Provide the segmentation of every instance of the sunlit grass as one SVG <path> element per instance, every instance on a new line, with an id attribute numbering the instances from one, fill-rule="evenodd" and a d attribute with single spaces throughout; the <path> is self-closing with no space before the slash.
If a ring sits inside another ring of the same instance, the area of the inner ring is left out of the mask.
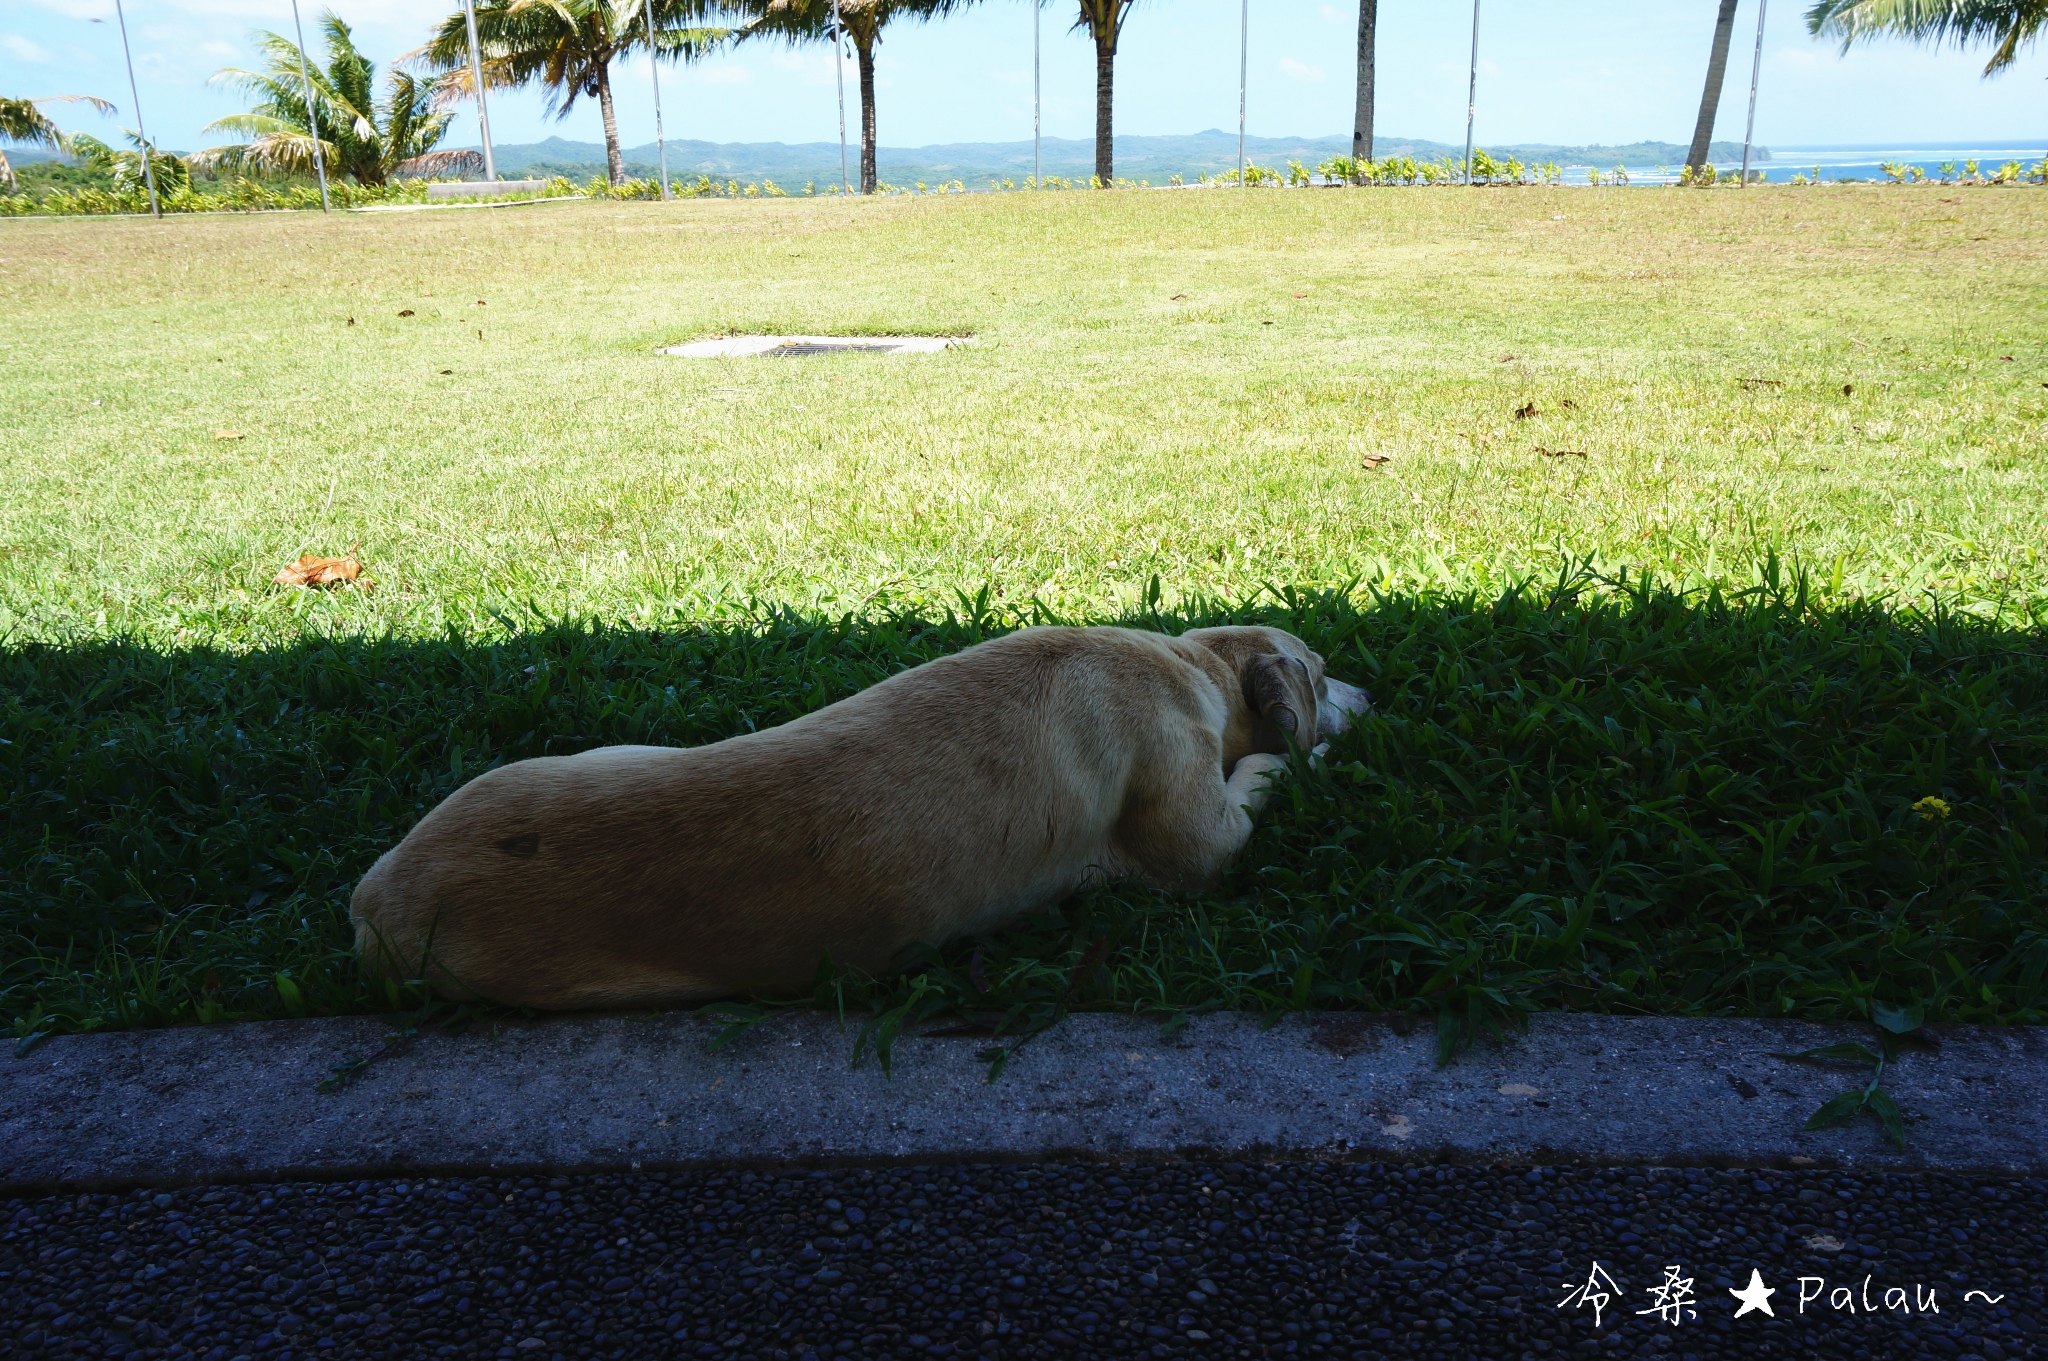
<path id="1" fill-rule="evenodd" d="M 1565 552 L 1741 581 L 1770 549 L 1860 593 L 2008 602 L 2043 594 L 2048 491 L 2047 196 L 2023 190 L 1894 191 L 1872 188 L 1744 193 L 1352 191 L 951 197 L 940 201 L 561 204 L 499 212 L 0 223 L 4 415 L 0 415 L 0 620 L 19 637 L 122 631 L 249 641 L 294 636 L 308 616 L 427 633 L 515 606 L 624 618 L 680 599 L 711 613 L 743 602 L 943 601 L 988 582 L 1008 601 L 1035 595 L 1066 608 L 1127 606 L 1157 573 L 1170 601 L 1194 590 L 1237 595 L 1259 582 L 1495 583 Z M 972 333 L 971 347 L 933 358 L 682 361 L 654 353 L 662 342 L 750 330 Z M 281 562 L 357 544 L 380 587 L 369 600 L 311 601 L 266 586 Z"/>

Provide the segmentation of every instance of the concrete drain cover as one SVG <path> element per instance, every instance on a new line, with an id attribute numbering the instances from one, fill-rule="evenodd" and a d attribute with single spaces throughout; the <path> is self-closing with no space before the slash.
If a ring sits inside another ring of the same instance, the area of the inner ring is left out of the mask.
<path id="1" fill-rule="evenodd" d="M 960 338 L 935 336 L 734 336 L 700 341 L 663 348 L 661 352 L 672 356 L 698 358 L 762 356 L 773 357 L 793 357 L 854 351 L 894 354 L 936 353 L 960 344 Z"/>

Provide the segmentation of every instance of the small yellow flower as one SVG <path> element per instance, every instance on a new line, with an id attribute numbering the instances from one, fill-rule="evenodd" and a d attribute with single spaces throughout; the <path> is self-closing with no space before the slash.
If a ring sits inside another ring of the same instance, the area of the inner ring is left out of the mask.
<path id="1" fill-rule="evenodd" d="M 1920 816 L 1923 821 L 1933 822 L 1947 820 L 1952 814 L 1951 805 L 1938 796 L 1927 796 L 1917 801 L 1912 807 Z"/>

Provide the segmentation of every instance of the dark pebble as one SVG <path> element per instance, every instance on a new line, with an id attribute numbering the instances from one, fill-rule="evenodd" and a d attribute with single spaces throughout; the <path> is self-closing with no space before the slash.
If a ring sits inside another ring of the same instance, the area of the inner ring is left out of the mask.
<path id="1" fill-rule="evenodd" d="M 11 1361 L 103 1357 L 204 1361 L 467 1357 L 530 1361 L 682 1357 L 754 1361 L 881 1361 L 882 1357 L 1439 1358 L 1694 1357 L 2011 1358 L 2048 1356 L 2048 1186 L 2039 1180 L 1895 1174 L 1168 1163 L 440 1179 L 221 1187 L 0 1200 L 0 1354 Z M 1775 1289 L 1773 1317 L 1735 1318 L 1730 1292 L 1756 1270 Z M 1653 1311 L 1669 1265 L 1693 1286 L 1676 1325 Z M 1604 1274 L 1601 1326 L 1584 1291 L 1596 1259 Z"/>

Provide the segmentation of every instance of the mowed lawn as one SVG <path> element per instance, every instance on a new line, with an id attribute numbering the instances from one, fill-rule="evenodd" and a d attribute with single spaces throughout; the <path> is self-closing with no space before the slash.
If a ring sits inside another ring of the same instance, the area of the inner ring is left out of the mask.
<path id="1" fill-rule="evenodd" d="M 963 943 L 886 980 L 822 977 L 818 999 L 1039 1023 L 1074 1005 L 1178 1015 L 1207 1006 L 1400 1008 L 1435 1016 L 1453 1039 L 1531 1006 L 1855 1016 L 1884 1004 L 1952 1018 L 2038 1020 L 2048 1013 L 2048 564 L 2048 194 L 2022 189 L 1176 192 L 553 205 L 448 212 L 0 222 L 0 953 L 0 1000 L 18 1031 L 373 1008 L 409 999 L 364 988 L 346 952 L 352 880 L 438 797 L 490 763 L 616 741 L 701 742 L 780 720 L 1020 620 L 1269 618 L 1296 628 L 1379 697 L 1379 713 L 1279 802 L 1229 885 L 1201 900 L 1105 890 L 998 940 Z M 733 332 L 949 333 L 969 342 L 938 356 L 682 361 L 658 346 Z M 356 548 L 375 587 L 312 593 L 268 584 L 286 561 Z"/>
<path id="2" fill-rule="evenodd" d="M 1573 555 L 1739 579 L 1772 550 L 1865 593 L 1921 591 L 1992 601 L 2048 593 L 2048 280 L 2048 196 L 2023 190 L 1177 192 L 550 205 L 505 210 L 1 223 L 0 628 L 45 637 L 113 631 L 263 641 L 323 611 L 418 634 L 511 607 L 620 616 L 678 599 L 715 613 L 747 601 L 949 600 L 956 589 L 1100 608 L 1134 602 L 1155 573 L 1166 593 L 1240 593 L 1263 582 L 1498 582 Z M 687 362 L 655 353 L 664 343 L 746 332 L 949 332 L 974 344 L 937 358 Z M 359 545 L 378 592 L 319 605 L 265 588 L 281 562 Z"/>

